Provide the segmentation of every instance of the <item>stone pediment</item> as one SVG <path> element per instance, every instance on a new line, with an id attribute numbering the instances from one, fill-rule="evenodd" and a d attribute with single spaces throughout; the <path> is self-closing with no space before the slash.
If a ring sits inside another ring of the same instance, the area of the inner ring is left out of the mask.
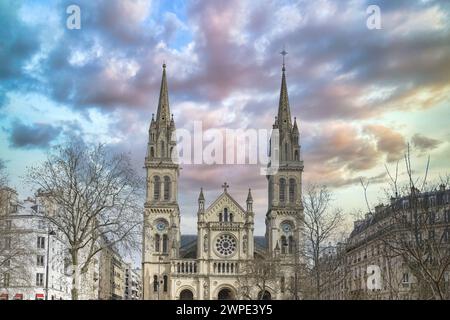
<path id="1" fill-rule="evenodd" d="M 234 213 L 234 222 L 245 222 L 245 217 L 246 211 L 242 208 L 236 200 L 232 198 L 228 192 L 224 192 L 205 210 L 205 217 L 206 221 L 217 220 L 212 218 L 218 217 L 218 214 L 223 211 L 224 208 L 228 208 L 229 212 Z"/>

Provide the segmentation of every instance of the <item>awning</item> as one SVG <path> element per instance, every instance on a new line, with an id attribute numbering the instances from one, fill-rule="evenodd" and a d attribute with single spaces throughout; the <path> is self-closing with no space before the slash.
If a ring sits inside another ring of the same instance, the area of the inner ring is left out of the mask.
<path id="1" fill-rule="evenodd" d="M 13 299 L 16 300 L 23 300 L 23 294 L 19 293 L 16 293 Z"/>
<path id="2" fill-rule="evenodd" d="M 44 294 L 37 293 L 35 296 L 35 299 L 38 300 L 44 300 Z"/>
<path id="3" fill-rule="evenodd" d="M 7 293 L 4 293 L 0 294 L 0 300 L 8 300 L 8 294 Z"/>

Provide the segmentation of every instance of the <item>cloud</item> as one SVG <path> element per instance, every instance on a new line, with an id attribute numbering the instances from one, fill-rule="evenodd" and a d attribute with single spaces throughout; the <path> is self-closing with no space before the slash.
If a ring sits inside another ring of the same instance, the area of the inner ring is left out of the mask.
<path id="1" fill-rule="evenodd" d="M 61 132 L 62 128 L 47 124 L 39 123 L 34 123 L 30 125 L 27 125 L 19 121 L 12 122 L 12 127 L 9 134 L 9 138 L 10 146 L 16 148 L 46 148 L 50 146 L 51 142 L 57 139 Z"/>
<path id="2" fill-rule="evenodd" d="M 377 149 L 382 152 L 386 154 L 386 158 L 387 162 L 392 162 L 398 160 L 403 156 L 406 146 L 406 142 L 403 136 L 399 133 L 387 127 L 380 125 L 367 125 L 364 130 L 368 133 L 374 136 L 377 142 Z"/>
<path id="3" fill-rule="evenodd" d="M 417 133 L 413 136 L 411 141 L 412 141 L 413 146 L 419 150 L 419 151 L 424 152 L 430 151 L 438 147 L 442 142 L 442 141 L 435 139 L 427 137 Z"/>
<path id="4" fill-rule="evenodd" d="M 25 76 L 23 69 L 34 53 L 36 53 L 39 48 L 39 41 L 34 35 L 34 33 L 31 27 L 22 22 L 18 18 L 20 2 L 7 0 L 0 3 L 0 37 L 2 41 L 0 49 L 0 61 L 3 61 L 0 65 L 0 80 L 3 81 L 20 78 Z"/>
<path id="5" fill-rule="evenodd" d="M 135 169 L 142 170 L 151 112 L 156 112 L 163 60 L 167 63 L 171 110 L 175 115 L 176 128 L 191 128 L 193 120 L 202 120 L 205 128 L 271 128 L 277 110 L 281 71 L 281 58 L 278 53 L 286 45 L 287 78 L 292 115 L 297 117 L 301 133 L 302 154 L 305 161 L 305 179 L 338 187 L 359 183 L 359 177 L 370 174 L 378 182 L 385 178 L 374 171 L 380 163 L 395 161 L 404 151 L 405 139 L 398 130 L 402 123 L 383 122 L 394 113 L 420 109 L 424 117 L 437 106 L 450 102 L 450 5 L 443 1 L 400 0 L 396 1 L 268 1 L 261 3 L 248 0 L 171 2 L 102 0 L 98 1 L 78 1 L 82 17 L 82 30 L 65 29 L 65 8 L 73 1 L 63 0 L 52 6 L 42 6 L 36 11 L 34 2 L 2 1 L 0 13 L 2 43 L 0 75 L 0 107 L 12 89 L 19 95 L 33 91 L 43 95 L 54 103 L 87 116 L 94 110 L 98 117 L 84 122 L 42 124 L 42 119 L 32 119 L 30 126 L 16 121 L 10 133 L 10 146 L 26 148 L 37 147 L 44 149 L 59 137 L 75 136 L 89 142 L 103 140 L 107 135 L 112 149 L 118 152 L 130 152 Z M 258 211 L 266 210 L 266 181 L 253 166 L 184 166 L 180 178 L 180 198 L 195 201 L 200 185 L 219 193 L 224 179 L 235 189 L 236 194 L 246 194 L 247 185 L 255 189 L 254 198 L 259 198 Z M 367 30 L 366 25 L 366 7 L 371 4 L 380 5 L 383 30 Z M 430 129 L 430 137 L 414 136 L 412 142 L 416 147 L 428 151 L 440 145 Z"/>

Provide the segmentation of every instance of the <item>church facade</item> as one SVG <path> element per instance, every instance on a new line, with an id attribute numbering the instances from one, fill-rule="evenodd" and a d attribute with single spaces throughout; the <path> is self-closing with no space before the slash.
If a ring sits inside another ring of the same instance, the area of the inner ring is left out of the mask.
<path id="1" fill-rule="evenodd" d="M 303 209 L 301 199 L 303 162 L 300 157 L 299 132 L 296 120 L 291 118 L 284 63 L 283 64 L 278 111 L 273 127 L 279 134 L 277 155 L 279 165 L 274 174 L 267 175 L 268 187 L 268 208 L 265 219 L 266 233 L 264 237 L 254 237 L 254 220 L 253 201 L 250 188 L 245 204 L 239 204 L 230 193 L 228 184 L 224 182 L 222 194 L 207 206 L 202 188 L 198 193 L 197 236 L 184 236 L 180 234 L 180 211 L 178 203 L 178 183 L 180 174 L 179 165 L 173 161 L 171 155 L 177 146 L 174 139 L 175 123 L 170 113 L 166 69 L 164 64 L 156 117 L 151 119 L 145 167 L 147 174 L 147 194 L 144 211 L 143 245 L 142 260 L 143 298 L 152 300 L 185 299 L 209 300 L 214 299 L 298 299 L 298 273 L 302 264 L 301 252 L 303 248 Z"/>

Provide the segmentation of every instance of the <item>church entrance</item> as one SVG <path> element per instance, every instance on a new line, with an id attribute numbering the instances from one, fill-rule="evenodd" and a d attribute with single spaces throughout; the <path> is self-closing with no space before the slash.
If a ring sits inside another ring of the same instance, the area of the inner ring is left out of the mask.
<path id="1" fill-rule="evenodd" d="M 265 290 L 266 291 L 260 291 L 258 294 L 258 300 L 272 300 L 270 292 Z"/>
<path id="2" fill-rule="evenodd" d="M 193 300 L 193 295 L 192 291 L 188 289 L 185 289 L 180 292 L 180 298 L 178 299 L 183 300 Z"/>
<path id="3" fill-rule="evenodd" d="M 220 290 L 218 294 L 218 300 L 235 300 L 235 297 L 232 291 L 228 288 L 224 288 Z"/>

